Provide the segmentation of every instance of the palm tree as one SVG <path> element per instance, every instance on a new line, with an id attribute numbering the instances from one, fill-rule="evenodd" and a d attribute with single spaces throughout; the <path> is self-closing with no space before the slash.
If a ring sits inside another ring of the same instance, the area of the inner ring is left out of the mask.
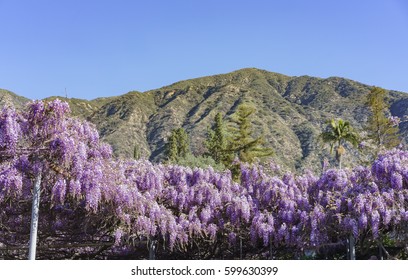
<path id="1" fill-rule="evenodd" d="M 336 159 L 339 163 L 339 167 L 341 170 L 342 160 L 342 156 L 345 152 L 344 144 L 347 142 L 351 143 L 353 146 L 357 146 L 359 142 L 359 137 L 358 133 L 354 131 L 354 130 L 348 121 L 343 121 L 345 120 L 340 119 L 336 122 L 333 118 L 330 122 L 325 132 L 321 133 L 320 137 L 324 143 L 330 143 L 330 153 L 332 153 L 335 145 L 336 145 Z"/>

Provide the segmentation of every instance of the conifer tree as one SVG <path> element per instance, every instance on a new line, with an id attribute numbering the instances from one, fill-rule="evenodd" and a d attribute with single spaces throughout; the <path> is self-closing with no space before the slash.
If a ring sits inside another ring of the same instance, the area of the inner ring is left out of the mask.
<path id="1" fill-rule="evenodd" d="M 179 128 L 177 129 L 173 129 L 171 133 L 171 135 L 166 146 L 166 150 L 167 160 L 172 163 L 177 163 L 179 159 L 185 158 L 189 153 L 190 155 L 190 147 L 189 138 L 187 134 L 183 128 Z"/>
<path id="2" fill-rule="evenodd" d="M 172 162 L 173 162 L 177 161 L 178 153 L 177 141 L 177 137 L 176 130 L 172 130 L 171 132 L 171 136 L 169 138 L 167 144 L 166 142 L 165 152 L 167 159 L 167 161 Z"/>
<path id="3" fill-rule="evenodd" d="M 256 111 L 255 108 L 245 104 L 241 104 L 237 109 L 237 110 L 231 119 L 231 125 L 227 128 L 230 136 L 227 150 L 231 151 L 233 156 L 237 156 L 240 161 L 244 162 L 253 163 L 256 157 L 257 158 L 265 157 L 273 155 L 273 150 L 270 148 L 264 146 L 265 142 L 263 135 L 259 136 L 255 138 L 253 136 L 254 133 L 251 122 L 251 118 L 253 114 Z"/>
<path id="4" fill-rule="evenodd" d="M 214 123 L 213 128 L 208 130 L 207 138 L 205 144 L 208 151 L 208 155 L 214 159 L 217 164 L 224 163 L 228 156 L 227 145 L 225 126 L 223 122 L 223 118 L 221 113 L 217 113 L 214 119 Z"/>
<path id="5" fill-rule="evenodd" d="M 178 142 L 178 155 L 180 158 L 184 158 L 189 154 L 191 153 L 190 148 L 190 144 L 189 137 L 185 130 L 182 128 L 178 128 L 176 131 L 177 138 Z"/>
<path id="6" fill-rule="evenodd" d="M 388 96 L 385 90 L 378 87 L 374 87 L 368 95 L 366 104 L 369 108 L 371 112 L 368 120 L 368 124 L 366 128 L 368 134 L 367 138 L 373 142 L 374 157 L 378 154 L 378 152 L 384 149 L 390 149 L 396 147 L 400 142 L 398 135 L 399 130 L 397 125 L 391 120 L 393 119 L 386 116 L 389 110 L 389 105 L 386 100 Z"/>

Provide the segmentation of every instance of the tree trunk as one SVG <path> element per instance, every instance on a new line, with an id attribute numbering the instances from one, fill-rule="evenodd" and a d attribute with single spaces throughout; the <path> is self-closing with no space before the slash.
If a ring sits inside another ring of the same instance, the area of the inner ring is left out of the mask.
<path id="1" fill-rule="evenodd" d="M 243 257 L 243 249 L 242 238 L 240 238 L 240 258 L 242 261 Z"/>
<path id="2" fill-rule="evenodd" d="M 155 256 L 156 246 L 157 241 L 153 239 L 153 240 L 150 241 L 149 246 L 149 260 L 155 260 Z"/>
<path id="3" fill-rule="evenodd" d="M 31 225 L 30 231 L 29 252 L 28 259 L 31 260 L 35 260 L 36 254 L 37 233 L 38 229 L 39 206 L 40 198 L 41 172 L 35 177 L 35 180 L 33 198 L 32 206 Z"/>
<path id="4" fill-rule="evenodd" d="M 342 158 L 340 154 L 339 159 L 339 169 L 342 169 Z"/>
<path id="5" fill-rule="evenodd" d="M 339 165 L 339 169 L 343 168 L 342 167 L 342 156 L 345 152 L 345 150 L 343 146 L 339 144 L 339 145 L 336 150 L 336 158 L 338 161 Z"/>
<path id="6" fill-rule="evenodd" d="M 350 234 L 348 239 L 347 242 L 347 256 L 349 260 L 354 260 L 356 259 L 355 252 L 355 239 L 353 235 L 354 234 Z"/>

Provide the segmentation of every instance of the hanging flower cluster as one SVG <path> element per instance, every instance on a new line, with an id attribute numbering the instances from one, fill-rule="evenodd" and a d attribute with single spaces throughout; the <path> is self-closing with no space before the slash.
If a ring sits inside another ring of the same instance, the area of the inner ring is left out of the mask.
<path id="1" fill-rule="evenodd" d="M 158 240 L 170 251 L 202 242 L 234 244 L 240 239 L 253 246 L 287 247 L 297 251 L 341 240 L 352 234 L 357 238 L 368 234 L 374 239 L 380 238 L 381 234 L 398 229 L 408 221 L 408 151 L 395 149 L 380 155 L 370 168 L 358 166 L 351 170 L 327 169 L 320 177 L 308 172 L 302 175 L 286 174 L 282 176 L 273 176 L 258 165 L 242 165 L 240 183 L 233 181 L 230 172 L 215 172 L 212 168 L 204 169 L 183 167 L 175 165 L 157 165 L 145 160 L 114 160 L 110 146 L 101 142 L 97 130 L 92 124 L 69 116 L 69 107 L 67 103 L 56 100 L 51 102 L 33 101 L 23 113 L 7 107 L 0 112 L 0 246 L 17 246 L 26 244 L 29 237 L 30 214 L 33 183 L 35 174 L 42 173 L 39 229 L 39 245 L 47 246 L 51 244 L 78 244 L 89 241 L 110 244 L 111 252 L 135 250 L 134 240 Z"/>

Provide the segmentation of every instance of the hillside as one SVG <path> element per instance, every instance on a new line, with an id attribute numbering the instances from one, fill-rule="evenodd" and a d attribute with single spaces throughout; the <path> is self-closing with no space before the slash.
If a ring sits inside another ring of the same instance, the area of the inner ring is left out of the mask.
<path id="1" fill-rule="evenodd" d="M 14 93 L 10 91 L 2 89 L 0 89 L 0 108 L 1 108 L 6 104 L 12 104 L 17 108 L 21 108 L 30 100 Z"/>
<path id="2" fill-rule="evenodd" d="M 346 79 L 335 77 L 324 79 L 305 76 L 293 77 L 251 68 L 239 70 L 231 73 L 205 77 L 178 82 L 162 88 L 145 92 L 130 92 L 121 96 L 92 100 L 68 99 L 74 114 L 87 119 L 96 124 L 103 139 L 112 145 L 116 154 L 125 157 L 132 156 L 135 145 L 139 145 L 144 155 L 157 162 L 162 158 L 164 145 L 172 129 L 182 126 L 190 135 L 193 152 L 198 154 L 204 152 L 203 142 L 207 129 L 211 125 L 216 113 L 222 112 L 227 120 L 240 103 L 252 103 L 257 109 L 253 123 L 258 135 L 263 131 L 268 144 L 276 151 L 275 161 L 291 169 L 320 168 L 322 160 L 325 156 L 331 158 L 327 149 L 323 149 L 323 145 L 317 141 L 317 137 L 325 126 L 328 119 L 340 117 L 349 121 L 358 129 L 362 128 L 368 118 L 368 110 L 364 104 L 365 95 L 370 91 L 370 86 Z M 391 113 L 404 120 L 400 126 L 403 137 L 408 143 L 408 94 L 390 90 Z M 352 153 L 348 153 L 345 158 L 346 165 L 356 160 Z M 20 107 L 24 99 L 13 98 L 13 103 Z"/>

